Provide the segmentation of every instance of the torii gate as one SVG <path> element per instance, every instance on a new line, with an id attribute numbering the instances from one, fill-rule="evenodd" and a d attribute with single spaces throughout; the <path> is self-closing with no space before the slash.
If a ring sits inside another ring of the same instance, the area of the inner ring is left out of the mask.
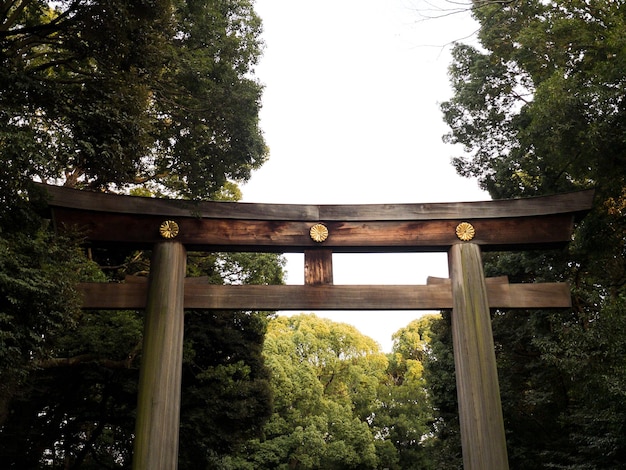
<path id="1" fill-rule="evenodd" d="M 593 190 L 537 198 L 456 203 L 356 205 L 298 205 L 184 201 L 114 195 L 46 186 L 56 228 L 75 225 L 85 230 L 92 244 L 120 244 L 153 249 L 149 282 L 93 283 L 80 285 L 86 309 L 146 309 L 133 464 L 134 470 L 169 470 L 177 468 L 184 309 L 257 310 L 416 310 L 453 309 L 452 330 L 464 466 L 466 470 L 509 469 L 489 308 L 566 308 L 571 306 L 570 288 L 566 283 L 509 284 L 507 278 L 484 278 L 480 250 L 516 250 L 562 246 L 571 240 L 574 220 L 592 207 Z M 186 250 L 224 251 L 303 252 L 305 257 L 305 285 L 209 285 L 185 279 Z M 450 279 L 430 279 L 426 286 L 362 286 L 332 285 L 332 252 L 422 252 L 439 251 L 448 252 Z"/>

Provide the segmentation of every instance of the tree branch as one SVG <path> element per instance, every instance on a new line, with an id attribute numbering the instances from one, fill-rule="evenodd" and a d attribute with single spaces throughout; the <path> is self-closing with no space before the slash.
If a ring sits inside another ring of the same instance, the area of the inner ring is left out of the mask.
<path id="1" fill-rule="evenodd" d="M 7 31 L 15 22 L 19 16 L 23 11 L 33 0 L 23 0 L 14 10 L 9 16 L 7 16 L 12 6 L 16 4 L 13 2 L 3 2 L 2 11 L 5 16 L 5 20 L 0 23 L 0 31 Z"/>
<path id="2" fill-rule="evenodd" d="M 83 364 L 94 363 L 103 367 L 111 369 L 130 369 L 134 360 L 141 349 L 141 343 L 138 343 L 124 360 L 113 360 L 101 357 L 95 354 L 85 354 L 71 357 L 61 358 L 51 358 L 38 361 L 35 363 L 36 367 L 43 369 L 50 369 L 64 367 L 75 367 Z"/>

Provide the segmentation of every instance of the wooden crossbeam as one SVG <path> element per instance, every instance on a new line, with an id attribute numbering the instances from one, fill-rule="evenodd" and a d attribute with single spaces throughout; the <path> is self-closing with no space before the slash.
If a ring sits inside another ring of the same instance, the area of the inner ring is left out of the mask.
<path id="1" fill-rule="evenodd" d="M 232 285 L 212 285 L 195 282 L 189 277 L 185 284 L 184 305 L 185 309 L 256 310 L 433 310 L 453 308 L 450 280 L 432 281 L 427 285 Z M 571 297 L 568 283 L 510 284 L 499 278 L 490 278 L 486 280 L 490 308 L 571 308 Z M 82 283 L 78 287 L 83 297 L 83 309 L 143 309 L 146 303 L 147 282 L 136 281 L 123 283 Z"/>
<path id="2" fill-rule="evenodd" d="M 564 245 L 570 241 L 574 217 L 570 214 L 555 214 L 511 219 L 470 219 L 462 217 L 451 220 L 409 221 L 324 222 L 329 232 L 328 238 L 321 245 L 310 238 L 309 229 L 319 221 L 281 221 L 186 218 L 175 218 L 180 230 L 177 239 L 189 249 L 220 251 L 301 252 L 322 247 L 338 252 L 414 252 L 447 251 L 450 246 L 459 242 L 455 229 L 460 222 L 468 221 L 474 226 L 476 235 L 472 241 L 487 250 L 501 250 Z M 55 208 L 55 223 L 85 231 L 92 244 L 121 244 L 138 247 L 149 247 L 162 239 L 158 228 L 164 220 L 164 216 L 109 213 L 91 213 L 76 209 Z"/>
<path id="3" fill-rule="evenodd" d="M 594 192 L 588 191 L 536 198 L 457 203 L 353 205 L 291 205 L 167 200 L 79 191 L 51 186 L 43 186 L 50 196 L 50 206 L 56 227 L 73 227 L 83 231 L 87 240 L 93 244 L 121 244 L 147 248 L 162 240 L 159 227 L 166 220 L 173 220 L 180 227 L 176 239 L 189 250 L 227 251 L 301 252 L 322 248 L 336 252 L 447 251 L 451 245 L 459 243 L 455 229 L 462 222 L 470 223 L 476 231 L 472 241 L 484 250 L 535 248 L 565 244 L 570 241 L 574 219 L 590 208 Z M 308 230 L 320 222 L 328 229 L 328 238 L 321 242 L 312 239 Z"/>
<path id="4" fill-rule="evenodd" d="M 520 217 L 583 212 L 589 209 L 594 190 L 580 191 L 556 195 L 527 198 L 464 202 L 383 204 L 321 205 L 249 203 L 238 202 L 174 200 L 120 195 L 98 192 L 73 190 L 69 188 L 50 185 L 40 185 L 49 194 L 51 206 L 73 208 L 80 210 L 107 213 L 147 214 L 171 217 L 187 217 L 246 220 L 285 220 L 356 221 L 439 220 L 465 218 L 479 219 L 483 218 Z"/>

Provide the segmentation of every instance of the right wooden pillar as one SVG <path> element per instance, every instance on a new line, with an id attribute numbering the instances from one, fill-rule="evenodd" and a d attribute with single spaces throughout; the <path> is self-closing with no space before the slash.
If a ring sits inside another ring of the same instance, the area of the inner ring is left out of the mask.
<path id="1" fill-rule="evenodd" d="M 458 401 L 464 470 L 505 470 L 509 468 L 493 338 L 488 300 L 480 248 L 477 244 L 470 243 L 454 244 L 449 251 L 449 265 L 453 299 L 452 330 Z"/>

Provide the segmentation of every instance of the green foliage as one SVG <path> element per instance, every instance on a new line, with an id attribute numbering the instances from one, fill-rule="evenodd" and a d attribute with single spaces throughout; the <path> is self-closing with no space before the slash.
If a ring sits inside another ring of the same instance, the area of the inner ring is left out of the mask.
<path id="1" fill-rule="evenodd" d="M 97 461 L 112 463 L 130 455 L 133 420 L 132 415 L 136 393 L 134 381 L 128 382 L 127 368 L 121 366 L 130 360 L 127 356 L 140 337 L 141 323 L 138 315 L 121 312 L 104 315 L 82 312 L 74 285 L 81 280 L 103 280 L 104 276 L 96 264 L 87 259 L 75 240 L 53 235 L 44 220 L 39 218 L 29 203 L 36 200 L 36 192 L 25 193 L 31 197 L 17 200 L 20 214 L 24 215 L 25 225 L 14 226 L 16 208 L 2 213 L 0 229 L 0 319 L 0 455 L 7 468 L 37 468 L 41 466 L 62 466 L 68 463 L 67 456 L 73 455 L 76 464 L 85 463 L 89 451 Z M 126 386 L 119 388 L 112 385 L 121 379 Z"/>
<path id="2" fill-rule="evenodd" d="M 77 303 L 71 323 L 66 322 L 55 331 L 49 324 L 43 325 L 50 340 L 40 346 L 42 358 L 32 357 L 25 348 L 22 352 L 27 358 L 9 368 L 3 364 L 3 374 L 20 373 L 17 380 L 3 382 L 3 420 L 0 424 L 0 454 L 5 462 L 18 468 L 37 468 L 41 465 L 75 468 L 128 467 L 131 460 L 143 321 L 141 313 L 132 311 L 106 312 L 79 312 Z M 191 311 L 186 314 L 181 419 L 180 468 L 211 468 L 212 463 L 231 452 L 243 441 L 259 434 L 262 425 L 270 415 L 272 402 L 268 373 L 261 354 L 266 325 L 266 313 L 242 312 Z M 282 279 L 279 258 L 268 257 L 265 272 L 259 264 L 246 271 L 243 266 L 237 273 L 227 272 L 222 264 L 210 265 L 213 271 L 233 279 L 241 275 L 239 281 L 278 282 Z M 72 271 L 93 279 L 92 264 L 88 263 L 88 269 Z M 67 273 L 59 263 L 58 279 L 66 280 Z M 52 315 L 42 308 L 41 319 L 50 322 Z M 190 268 L 197 273 L 202 273 L 191 258 Z M 59 302 L 66 309 L 65 298 L 58 296 Z M 84 257 L 78 253 L 77 263 L 84 263 Z M 54 304 L 46 298 L 46 307 Z M 18 324 L 13 320 L 10 324 L 13 328 Z M 25 334 L 31 334 L 32 324 Z"/>
<path id="3" fill-rule="evenodd" d="M 435 468 L 449 470 L 462 468 L 462 460 L 456 388 L 455 367 L 452 346 L 451 311 L 443 311 L 440 319 L 432 319 L 430 329 L 431 338 L 424 367 L 424 375 L 433 413 L 433 429 L 431 443 L 431 450 Z"/>
<path id="4" fill-rule="evenodd" d="M 452 129 L 447 140 L 464 145 L 470 156 L 455 159 L 458 169 L 464 174 L 476 176 L 495 197 L 507 197 L 536 192 L 554 192 L 594 185 L 603 191 L 620 192 L 623 186 L 624 142 L 618 129 L 624 126 L 623 84 L 625 57 L 623 1 L 614 2 L 544 1 L 535 0 L 526 2 L 488 2 L 472 10 L 481 25 L 479 36 L 482 49 L 461 45 L 456 45 L 450 73 L 455 94 L 453 98 L 442 106 L 445 119 Z"/>
<path id="5" fill-rule="evenodd" d="M 497 254 L 485 256 L 485 268 L 489 275 L 507 275 L 516 282 L 569 281 L 572 286 L 573 308 L 567 311 L 496 312 L 493 322 L 511 468 L 564 468 L 573 469 L 618 468 L 626 451 L 624 430 L 615 423 L 623 419 L 622 398 L 613 386 L 623 383 L 624 344 L 619 334 L 623 327 L 623 300 L 626 277 L 625 246 L 626 131 L 624 89 L 626 62 L 626 5 L 623 1 L 535 0 L 507 2 L 473 2 L 473 14 L 480 24 L 479 47 L 455 45 L 450 73 L 455 95 L 441 107 L 451 130 L 445 140 L 463 145 L 467 154 L 454 160 L 459 173 L 476 177 L 494 198 L 548 194 L 589 187 L 597 189 L 594 209 L 577 227 L 569 250 L 539 253 Z M 432 371 L 431 386 L 441 382 L 434 401 L 452 402 L 452 381 Z M 437 361 L 441 362 L 451 353 L 445 349 L 447 331 L 441 331 Z M 441 430 L 457 431 L 453 419 L 442 415 Z"/>
<path id="6" fill-rule="evenodd" d="M 558 418 L 569 445 L 552 449 L 553 459 L 566 462 L 566 468 L 618 468 L 626 457 L 623 425 L 626 414 L 624 403 L 624 386 L 626 382 L 626 370 L 624 366 L 624 354 L 626 350 L 624 335 L 626 326 L 623 313 L 625 305 L 623 294 L 597 311 L 593 318 L 586 321 L 571 315 L 550 318 L 550 326 L 557 334 L 538 339 L 535 344 L 548 368 L 557 370 L 566 381 L 561 393 L 566 406 Z"/>
<path id="7" fill-rule="evenodd" d="M 248 444 L 248 452 L 252 451 L 255 468 L 375 468 L 377 459 L 373 436 L 366 421 L 358 415 L 369 415 L 369 399 L 376 396 L 376 387 L 385 370 L 386 359 L 372 340 L 359 334 L 354 328 L 344 324 L 338 324 L 310 315 L 301 315 L 292 317 L 278 317 L 270 323 L 264 350 L 267 364 L 272 372 L 272 388 L 275 394 L 274 413 L 265 428 L 265 439 Z"/>
<path id="8" fill-rule="evenodd" d="M 260 51 L 260 22 L 249 0 L 147 0 L 138 2 L 66 0 L 52 2 L 27 0 L 5 3 L 0 14 L 0 204 L 0 453 L 0 459 L 7 468 L 125 468 L 130 465 L 143 323 L 140 312 L 82 312 L 73 287 L 78 280 L 121 281 L 128 275 L 145 276 L 149 271 L 149 252 L 97 247 L 79 251 L 80 233 L 68 240 L 53 236 L 40 217 L 46 206 L 30 181 L 42 180 L 85 189 L 132 190 L 133 195 L 191 197 L 199 199 L 236 200 L 241 196 L 236 182 L 243 181 L 265 160 L 266 150 L 258 124 L 261 86 L 251 76 Z M 180 468 L 211 468 L 213 462 L 244 440 L 257 435 L 270 412 L 269 378 L 261 354 L 267 314 L 248 312 L 194 312 L 187 314 L 180 457 Z M 207 277 L 210 283 L 281 283 L 284 261 L 277 255 L 193 253 L 188 260 L 189 275 Z"/>
<path id="9" fill-rule="evenodd" d="M 265 366 L 262 355 L 263 342 L 266 326 L 266 317 L 263 313 L 237 312 L 194 311 L 186 314 L 185 323 L 185 351 L 183 365 L 183 390 L 181 408 L 180 446 L 179 463 L 180 468 L 213 468 L 222 457 L 231 453 L 243 442 L 260 434 L 262 425 L 270 417 L 272 402 L 268 370 Z"/>
<path id="10" fill-rule="evenodd" d="M 32 234 L 14 233 L 0 230 L 0 385 L 2 400 L 0 411 L 0 423 L 6 415 L 6 402 L 14 392 L 14 387 L 18 386 L 35 367 L 37 362 L 46 359 L 50 353 L 49 347 L 68 328 L 72 328 L 80 315 L 80 304 L 73 284 L 83 275 L 90 273 L 94 267 L 84 261 L 75 243 L 68 239 L 56 239 L 43 226 Z"/>
<path id="11" fill-rule="evenodd" d="M 395 447 L 397 455 L 397 462 L 386 462 L 389 469 L 425 469 L 435 468 L 430 453 L 432 435 L 433 413 L 424 372 L 424 366 L 430 346 L 431 327 L 437 316 L 423 316 L 401 329 L 393 335 L 394 344 L 392 353 L 389 355 L 388 380 L 381 384 L 379 391 L 379 409 L 374 413 L 373 425 L 379 435 L 383 437 Z"/>
<path id="12" fill-rule="evenodd" d="M 264 427 L 262 438 L 250 440 L 241 446 L 238 453 L 221 459 L 215 468 L 232 469 L 307 469 L 311 468 L 338 469 L 362 468 L 423 469 L 432 468 L 427 445 L 431 419 L 429 399 L 426 392 L 421 363 L 413 353 L 427 348 L 430 319 L 414 322 L 396 334 L 396 349 L 389 357 L 381 353 L 377 344 L 348 325 L 319 318 L 311 314 L 301 314 L 290 317 L 277 317 L 269 323 L 264 352 L 267 364 L 271 371 L 271 383 L 274 396 L 274 412 Z"/>
<path id="13" fill-rule="evenodd" d="M 218 193 L 228 180 L 243 181 L 265 160 L 266 148 L 258 126 L 261 86 L 252 79 L 250 74 L 260 53 L 260 22 L 249 0 L 207 0 L 188 2 L 173 0 L 147 0 L 138 2 L 66 0 L 55 2 L 25 1 L 13 2 L 3 14 L 0 32 L 0 153 L 5 164 L 0 173 L 0 181 L 36 177 L 46 180 L 64 179 L 66 185 L 95 188 L 110 188 L 149 183 L 155 190 L 199 198 L 209 198 Z"/>

